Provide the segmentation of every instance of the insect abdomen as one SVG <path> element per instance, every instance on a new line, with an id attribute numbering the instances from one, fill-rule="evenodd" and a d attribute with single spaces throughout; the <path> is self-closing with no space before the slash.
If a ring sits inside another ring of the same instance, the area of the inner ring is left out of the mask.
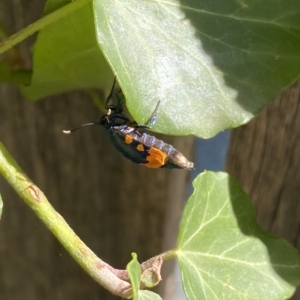
<path id="1" fill-rule="evenodd" d="M 138 142 L 141 147 L 147 148 L 147 162 L 145 165 L 152 168 L 176 168 L 193 169 L 194 165 L 193 163 L 187 160 L 185 156 L 171 145 L 164 142 L 163 141 L 145 133 L 140 133 L 132 132 L 128 134 L 132 139 L 133 141 Z"/>

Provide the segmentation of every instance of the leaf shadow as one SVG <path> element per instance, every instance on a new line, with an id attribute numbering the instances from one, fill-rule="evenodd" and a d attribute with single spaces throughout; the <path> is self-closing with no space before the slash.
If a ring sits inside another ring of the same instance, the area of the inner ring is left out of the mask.
<path id="1" fill-rule="evenodd" d="M 180 9 L 184 13 L 186 21 L 190 22 L 195 30 L 195 35 L 200 42 L 206 54 L 210 56 L 216 69 L 221 74 L 227 86 L 237 91 L 236 101 L 240 107 L 252 114 L 256 114 L 278 95 L 283 89 L 294 82 L 300 73 L 300 26 L 300 21 L 293 21 L 293 14 L 298 6 L 296 1 L 290 0 L 291 7 L 284 7 L 276 2 L 270 11 L 268 2 L 261 1 L 250 3 L 242 0 L 225 2 L 204 0 L 180 0 Z"/>
<path id="2" fill-rule="evenodd" d="M 272 235 L 262 230 L 257 223 L 254 208 L 249 197 L 242 189 L 236 179 L 230 176 L 228 182 L 231 204 L 238 223 L 239 228 L 241 229 L 242 233 L 248 236 L 254 237 L 262 242 L 265 246 L 268 252 L 268 257 L 273 269 L 281 278 L 295 288 L 299 284 L 300 278 L 300 257 L 298 251 L 284 239 Z"/>

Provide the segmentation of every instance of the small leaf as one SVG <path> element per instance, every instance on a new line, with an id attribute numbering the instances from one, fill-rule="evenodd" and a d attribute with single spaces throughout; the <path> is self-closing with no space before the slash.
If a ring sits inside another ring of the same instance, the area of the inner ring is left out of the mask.
<path id="1" fill-rule="evenodd" d="M 134 300 L 160 300 L 161 298 L 160 296 L 150 291 L 142 290 L 140 290 L 141 274 L 141 267 L 138 261 L 137 260 L 137 255 L 134 253 L 132 253 L 132 260 L 128 264 L 126 269 L 130 278 L 131 283 L 132 287 L 133 297 Z M 160 271 L 160 266 L 159 269 Z"/>
<path id="2" fill-rule="evenodd" d="M 53 94 L 59 93 L 73 89 L 81 89 L 96 88 L 109 89 L 113 81 L 111 70 L 103 56 L 95 37 L 94 19 L 91 2 L 75 12 L 48 26 L 39 32 L 37 41 L 34 47 L 33 65 L 34 67 L 31 86 L 22 86 L 22 92 L 29 98 L 33 100 Z M 62 7 L 71 2 L 68 0 L 48 0 L 45 10 L 45 15 Z"/>
<path id="3" fill-rule="evenodd" d="M 162 298 L 157 294 L 153 292 L 146 290 L 140 290 L 139 293 L 139 300 L 162 300 Z"/>
<path id="4" fill-rule="evenodd" d="M 128 264 L 126 268 L 127 271 L 130 278 L 131 283 L 132 287 L 133 297 L 134 300 L 138 300 L 139 298 L 139 292 L 141 273 L 141 267 L 138 261 L 137 260 L 137 255 L 134 253 L 132 253 L 132 259 Z"/>
<path id="5" fill-rule="evenodd" d="M 170 0 L 166 1 L 148 0 L 94 0 L 94 9 L 97 38 L 104 53 L 118 77 L 127 101 L 128 107 L 135 120 L 140 124 L 144 124 L 160 99 L 157 123 L 153 130 L 167 134 L 180 135 L 193 134 L 202 137 L 211 137 L 220 131 L 238 126 L 247 122 L 267 104 L 275 98 L 282 89 L 296 80 L 300 73 L 300 11 L 299 0 L 255 1 Z"/>
<path id="6" fill-rule="evenodd" d="M 277 238 L 261 230 L 256 222 L 254 211 L 249 198 L 244 192 L 236 180 L 225 173 L 206 172 L 197 177 L 193 184 L 195 189 L 186 206 L 180 228 L 180 232 L 178 240 L 178 257 L 184 289 L 189 299 L 256 299 L 265 300 L 286 299 L 291 296 L 300 280 L 300 260 L 299 253 L 283 239 Z"/>
<path id="7" fill-rule="evenodd" d="M 1 219 L 3 207 L 3 203 L 2 198 L 0 193 L 0 221 Z"/>

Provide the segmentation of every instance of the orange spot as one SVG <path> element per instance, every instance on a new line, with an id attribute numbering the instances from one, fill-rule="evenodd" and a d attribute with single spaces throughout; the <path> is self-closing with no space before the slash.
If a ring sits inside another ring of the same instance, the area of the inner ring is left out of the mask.
<path id="1" fill-rule="evenodd" d="M 133 140 L 133 138 L 131 136 L 127 135 L 125 137 L 125 143 L 127 144 L 131 144 Z"/>
<path id="2" fill-rule="evenodd" d="M 149 150 L 147 158 L 148 162 L 149 163 L 145 164 L 147 167 L 152 168 L 158 168 L 164 165 L 165 164 L 165 160 L 167 156 L 167 154 L 160 150 L 152 147 Z"/>
<path id="3" fill-rule="evenodd" d="M 137 147 L 138 150 L 140 151 L 144 151 L 144 145 L 143 144 L 139 144 Z"/>

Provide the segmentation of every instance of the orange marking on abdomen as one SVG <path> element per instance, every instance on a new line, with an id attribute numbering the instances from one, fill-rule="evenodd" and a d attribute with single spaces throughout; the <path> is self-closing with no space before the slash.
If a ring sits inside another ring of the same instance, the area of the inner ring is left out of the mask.
<path id="1" fill-rule="evenodd" d="M 153 147 L 151 147 L 148 152 L 148 155 L 146 159 L 147 159 L 148 163 L 146 164 L 145 165 L 150 168 L 159 168 L 165 164 L 165 160 L 167 156 L 167 154 L 160 150 Z"/>
<path id="2" fill-rule="evenodd" d="M 144 145 L 142 144 L 138 144 L 137 149 L 138 150 L 140 151 L 144 151 Z"/>
<path id="3" fill-rule="evenodd" d="M 127 144 L 131 144 L 133 140 L 133 138 L 131 136 L 127 135 L 125 135 L 125 143 Z"/>

